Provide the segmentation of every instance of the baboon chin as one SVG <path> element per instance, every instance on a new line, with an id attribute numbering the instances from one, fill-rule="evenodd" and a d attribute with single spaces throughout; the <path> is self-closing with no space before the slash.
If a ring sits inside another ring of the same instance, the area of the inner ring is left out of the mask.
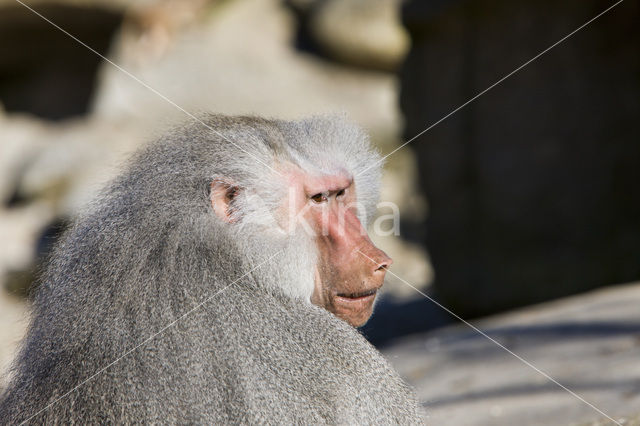
<path id="1" fill-rule="evenodd" d="M 261 118 L 205 115 L 172 131 L 139 151 L 76 221 L 58 244 L 40 280 L 33 308 L 33 318 L 13 370 L 12 380 L 0 398 L 0 423 L 275 423 L 295 424 L 422 423 L 421 413 L 412 392 L 381 356 L 354 328 L 367 322 L 391 259 L 372 244 L 364 229 L 373 214 L 379 191 L 380 159 L 361 130 L 338 115 L 295 121 L 270 120 Z"/>

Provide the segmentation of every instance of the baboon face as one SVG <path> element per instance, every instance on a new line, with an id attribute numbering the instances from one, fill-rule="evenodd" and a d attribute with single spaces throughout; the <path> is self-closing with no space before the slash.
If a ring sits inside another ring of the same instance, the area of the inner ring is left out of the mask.
<path id="1" fill-rule="evenodd" d="M 319 254 L 315 272 L 315 286 L 311 299 L 312 303 L 325 308 L 353 326 L 362 326 L 371 316 L 377 292 L 382 286 L 387 267 L 393 262 L 384 252 L 374 246 L 357 216 L 357 200 L 355 186 L 352 178 L 345 172 L 316 176 L 298 171 L 288 173 L 289 192 L 288 209 L 290 218 L 296 221 L 295 226 L 302 224 L 315 240 Z"/>
<path id="2" fill-rule="evenodd" d="M 385 253 L 373 245 L 358 217 L 358 203 L 355 185 L 352 177 L 345 171 L 339 171 L 329 174 L 311 174 L 294 165 L 280 168 L 287 193 L 274 217 L 280 231 L 292 233 L 299 231 L 299 226 L 315 242 L 318 254 L 315 269 L 315 279 L 311 302 L 326 309 L 355 327 L 363 325 L 371 316 L 377 292 L 383 284 L 385 274 L 392 261 Z M 211 198 L 214 211 L 221 218 L 231 224 L 240 219 L 235 200 L 243 190 L 231 182 L 217 180 L 211 183 Z"/>

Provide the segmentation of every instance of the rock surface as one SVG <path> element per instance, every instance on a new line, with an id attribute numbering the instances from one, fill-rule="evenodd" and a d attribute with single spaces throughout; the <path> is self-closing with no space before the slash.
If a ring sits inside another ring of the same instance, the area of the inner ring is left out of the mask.
<path id="1" fill-rule="evenodd" d="M 457 325 L 397 340 L 383 351 L 401 374 L 414 385 L 429 414 L 431 424 L 459 426 L 484 425 L 525 425 L 614 424 L 600 413 L 526 364 L 524 360 L 545 373 L 614 419 L 627 419 L 630 425 L 640 409 L 640 283 L 611 288 L 535 306 L 473 322 L 473 324 L 505 348 L 499 346 L 466 325 Z"/>
<path id="2" fill-rule="evenodd" d="M 320 2 L 314 10 L 309 20 L 310 32 L 318 44 L 329 56 L 342 62 L 366 68 L 392 70 L 397 68 L 405 56 L 409 45 L 409 38 L 400 21 L 399 14 L 400 0 L 327 0 Z"/>
<path id="3" fill-rule="evenodd" d="M 4 233 L 6 243 L 0 255 L 0 288 L 15 269 L 28 273 L 35 263 L 35 249 L 25 250 L 50 223 L 71 218 L 115 172 L 128 153 L 163 133 L 166 128 L 202 110 L 230 114 L 257 114 L 271 117 L 298 118 L 315 114 L 345 112 L 369 132 L 375 144 L 385 153 L 398 145 L 401 121 L 397 100 L 397 78 L 390 73 L 349 68 L 297 50 L 294 45 L 295 17 L 279 0 L 236 0 L 228 2 L 193 0 L 177 3 L 172 0 L 154 0 L 133 3 L 130 8 L 113 5 L 125 19 L 106 53 L 122 70 L 103 62 L 96 76 L 90 78 L 98 83 L 87 114 L 56 122 L 39 119 L 29 114 L 12 112 L 0 113 L 0 199 L 4 204 L 0 209 L 0 232 L 18 225 L 9 211 L 37 204 L 47 213 L 41 220 L 25 223 L 28 229 Z M 407 150 L 391 159 L 383 184 L 384 199 L 397 204 L 404 214 L 422 215 L 421 201 L 413 195 L 416 166 Z M 396 236 L 382 238 L 381 244 L 387 244 L 394 255 L 412 262 L 400 262 L 400 267 L 412 269 L 410 275 L 418 285 L 426 285 L 432 275 L 423 248 L 406 246 Z M 96 56 L 63 34 L 56 43 L 81 56 Z M 12 13 L 33 24 L 34 15 L 23 7 L 12 7 Z M 15 55 L 29 55 L 19 45 L 7 44 Z M 35 16 L 39 29 L 42 23 L 59 38 L 60 32 Z M 101 1 L 85 1 L 83 7 L 103 7 Z M 47 98 L 51 102 L 63 101 L 67 97 Z M 34 43 L 44 36 L 37 32 Z M 392 283 L 386 288 L 402 288 Z M 65 2 L 65 7 L 73 7 L 72 2 Z M 19 265 L 12 259 L 21 256 Z M 33 253 L 26 261 L 25 252 Z"/>
<path id="4" fill-rule="evenodd" d="M 7 371 L 18 347 L 18 345 L 24 334 L 28 323 L 28 305 L 24 299 L 20 299 L 10 296 L 4 291 L 0 289 L 0 390 L 6 383 L 8 378 Z"/>

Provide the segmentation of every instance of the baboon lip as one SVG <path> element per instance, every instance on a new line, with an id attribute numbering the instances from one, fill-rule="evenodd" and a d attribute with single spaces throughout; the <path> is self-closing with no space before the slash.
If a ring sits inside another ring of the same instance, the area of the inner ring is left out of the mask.
<path id="1" fill-rule="evenodd" d="M 365 291 L 356 293 L 339 293 L 336 295 L 343 298 L 352 299 L 359 299 L 368 297 L 376 294 L 377 290 L 377 288 L 376 288 Z"/>

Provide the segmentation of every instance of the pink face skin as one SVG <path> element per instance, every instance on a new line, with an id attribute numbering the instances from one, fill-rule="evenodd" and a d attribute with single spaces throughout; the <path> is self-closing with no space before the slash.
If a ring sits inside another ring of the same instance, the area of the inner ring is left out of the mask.
<path id="1" fill-rule="evenodd" d="M 297 221 L 304 221 L 307 229 L 312 231 L 316 241 L 319 257 L 315 273 L 315 286 L 311 302 L 326 309 L 355 327 L 363 325 L 371 315 L 377 291 L 382 287 L 386 271 L 393 261 L 384 252 L 374 246 L 356 215 L 356 191 L 352 178 L 345 173 L 338 173 L 333 175 L 311 176 L 298 170 L 286 170 L 290 192 L 287 204 L 290 219 L 295 216 Z"/>
<path id="2" fill-rule="evenodd" d="M 281 170 L 286 179 L 286 184 L 289 190 L 288 195 L 279 212 L 280 225 L 291 231 L 301 225 L 315 240 L 319 255 L 315 271 L 315 282 L 311 302 L 324 308 L 355 327 L 363 325 L 371 316 L 376 294 L 383 284 L 385 274 L 392 261 L 384 252 L 374 246 L 356 215 L 356 193 L 353 179 L 345 172 L 339 172 L 331 175 L 313 176 L 292 165 Z M 211 200 L 214 211 L 221 219 L 231 223 L 236 221 L 232 201 L 241 189 L 224 180 L 214 180 L 211 184 Z"/>

